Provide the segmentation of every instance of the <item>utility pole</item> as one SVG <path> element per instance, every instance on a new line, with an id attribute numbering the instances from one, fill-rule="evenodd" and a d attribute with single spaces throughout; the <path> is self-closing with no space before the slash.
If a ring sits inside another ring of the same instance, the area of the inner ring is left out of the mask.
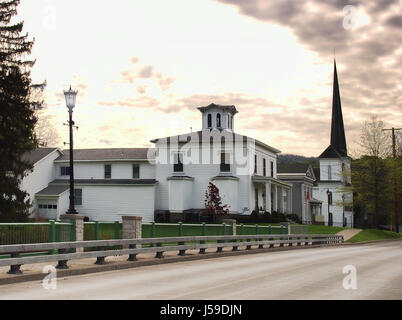
<path id="1" fill-rule="evenodd" d="M 402 128 L 393 128 L 389 129 L 384 129 L 381 131 L 392 131 L 392 139 L 393 159 L 393 167 L 394 187 L 394 212 L 395 230 L 398 234 L 399 232 L 399 219 L 398 214 L 399 216 L 398 209 L 398 193 L 397 180 L 396 159 L 396 146 L 395 139 L 396 141 L 395 135 L 395 131 L 402 130 Z"/>

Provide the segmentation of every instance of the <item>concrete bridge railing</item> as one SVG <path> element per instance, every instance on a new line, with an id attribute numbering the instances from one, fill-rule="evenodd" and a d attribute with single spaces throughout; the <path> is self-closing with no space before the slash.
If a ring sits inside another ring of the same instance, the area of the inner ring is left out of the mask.
<path id="1" fill-rule="evenodd" d="M 5 266 L 10 266 L 9 274 L 14 274 L 21 273 L 20 266 L 26 264 L 31 264 L 47 262 L 58 262 L 56 268 L 63 269 L 68 269 L 68 260 L 92 258 L 96 258 L 95 264 L 104 264 L 107 256 L 119 256 L 128 255 L 128 261 L 136 261 L 137 254 L 155 253 L 155 258 L 163 259 L 163 253 L 170 251 L 177 251 L 180 256 L 185 255 L 186 250 L 190 250 L 199 249 L 200 254 L 206 253 L 206 249 L 216 248 L 216 252 L 222 252 L 224 247 L 232 247 L 232 251 L 237 251 L 239 247 L 245 247 L 246 250 L 252 250 L 253 246 L 259 249 L 269 246 L 268 248 L 290 246 L 331 245 L 342 244 L 344 240 L 342 235 L 317 235 L 294 234 L 290 235 L 246 235 L 212 236 L 170 237 L 157 238 L 81 241 L 50 243 L 7 245 L 0 246 L 0 254 L 10 254 L 12 258 L 4 258 L 0 259 L 0 267 Z M 24 252 L 37 252 L 57 249 L 58 254 L 20 257 L 20 254 Z M 84 251 L 88 249 L 93 251 Z"/>

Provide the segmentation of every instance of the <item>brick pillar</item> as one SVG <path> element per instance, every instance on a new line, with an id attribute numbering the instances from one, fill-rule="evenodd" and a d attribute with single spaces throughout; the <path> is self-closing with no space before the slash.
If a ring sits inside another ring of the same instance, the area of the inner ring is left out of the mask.
<path id="1" fill-rule="evenodd" d="M 236 231 L 237 227 L 236 220 L 234 219 L 223 219 L 222 223 L 228 224 L 233 226 L 232 230 L 233 228 L 233 235 L 237 235 L 237 229 Z"/>
<path id="2" fill-rule="evenodd" d="M 75 221 L 76 231 L 75 229 L 76 241 L 83 241 L 84 239 L 84 216 L 79 214 L 61 214 L 59 219 L 63 222 L 70 222 Z M 83 252 L 83 248 L 77 248 L 76 252 Z"/>
<path id="3" fill-rule="evenodd" d="M 136 216 L 122 216 L 123 226 L 123 239 L 141 239 L 142 237 L 142 217 Z M 137 245 L 138 248 L 142 247 L 140 246 L 142 245 Z"/>

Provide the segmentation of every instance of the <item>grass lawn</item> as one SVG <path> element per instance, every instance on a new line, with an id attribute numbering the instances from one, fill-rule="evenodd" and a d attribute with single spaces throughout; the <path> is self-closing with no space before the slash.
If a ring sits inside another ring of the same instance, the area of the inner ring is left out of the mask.
<path id="1" fill-rule="evenodd" d="M 377 240 L 399 239 L 402 239 L 402 234 L 384 230 L 370 229 L 366 229 L 345 242 L 355 243 L 368 241 Z"/>

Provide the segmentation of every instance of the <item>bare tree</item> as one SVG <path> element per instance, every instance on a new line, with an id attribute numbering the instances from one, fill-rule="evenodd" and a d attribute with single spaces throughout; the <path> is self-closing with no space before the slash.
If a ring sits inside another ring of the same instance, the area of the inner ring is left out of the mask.
<path id="1" fill-rule="evenodd" d="M 360 137 L 360 141 L 357 143 L 360 147 L 358 151 L 357 151 L 360 156 L 370 156 L 378 158 L 385 158 L 390 155 L 392 151 L 391 146 L 389 142 L 389 134 L 381 130 L 385 128 L 385 126 L 383 121 L 376 116 L 378 115 L 372 115 L 368 120 L 364 121 L 362 127 Z"/>
<path id="2" fill-rule="evenodd" d="M 387 159 L 391 154 L 391 145 L 389 135 L 383 131 L 384 127 L 384 122 L 376 116 L 371 116 L 369 120 L 365 121 L 362 126 L 359 144 L 360 148 L 359 153 L 359 158 L 353 161 L 352 166 L 352 178 L 353 190 L 358 194 L 355 198 L 355 203 L 358 204 L 374 215 L 374 223 L 377 228 L 380 223 L 380 219 L 387 216 L 391 207 L 390 190 L 390 169 L 387 163 Z"/>
<path id="3" fill-rule="evenodd" d="M 36 112 L 37 119 L 38 119 L 37 123 L 35 127 L 35 133 L 39 142 L 39 147 L 61 147 L 61 139 L 55 125 L 56 121 L 55 121 L 53 116 L 45 113 L 43 109 Z"/>

